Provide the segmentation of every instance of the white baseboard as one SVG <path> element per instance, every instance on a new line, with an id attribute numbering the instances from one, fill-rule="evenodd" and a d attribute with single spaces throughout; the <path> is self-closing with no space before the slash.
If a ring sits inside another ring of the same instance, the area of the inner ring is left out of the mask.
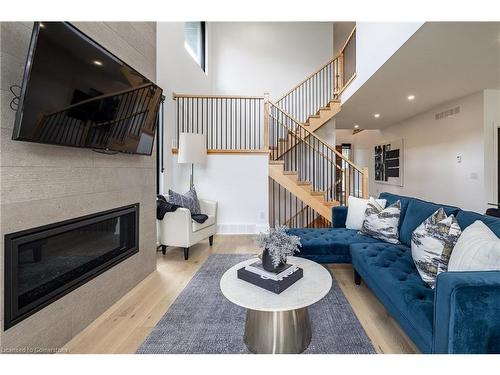
<path id="1" fill-rule="evenodd" d="M 221 224 L 217 224 L 217 234 L 255 234 L 269 230 L 269 225 L 260 223 L 223 223 Z"/>

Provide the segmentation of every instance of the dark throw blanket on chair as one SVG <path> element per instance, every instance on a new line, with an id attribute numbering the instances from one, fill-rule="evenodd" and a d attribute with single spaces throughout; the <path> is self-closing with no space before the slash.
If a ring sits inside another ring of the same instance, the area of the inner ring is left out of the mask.
<path id="1" fill-rule="evenodd" d="M 157 199 L 157 220 L 163 220 L 164 216 L 167 212 L 173 212 L 177 210 L 181 206 L 169 203 L 164 196 L 158 194 Z M 204 223 L 208 218 L 208 216 L 204 214 L 191 214 L 191 218 L 198 223 Z"/>

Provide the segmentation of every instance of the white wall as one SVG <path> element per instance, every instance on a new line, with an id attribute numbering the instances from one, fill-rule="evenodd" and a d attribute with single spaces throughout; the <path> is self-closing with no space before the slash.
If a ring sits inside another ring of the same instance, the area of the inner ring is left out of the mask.
<path id="1" fill-rule="evenodd" d="M 172 92 L 180 93 L 258 95 L 269 92 L 272 98 L 279 96 L 303 79 L 332 57 L 333 45 L 333 23 L 208 23 L 207 35 L 208 74 L 204 73 L 184 48 L 184 23 L 171 23 L 159 22 L 157 32 L 158 53 L 157 62 L 157 81 L 165 91 L 165 169 L 163 192 L 172 189 L 184 193 L 188 188 L 190 166 L 177 164 L 177 158 L 171 152 L 175 126 L 175 103 L 172 99 Z M 195 166 L 195 182 L 199 197 L 217 200 L 219 204 L 219 233 L 254 233 L 262 230 L 268 225 L 268 172 L 267 155 L 209 155 L 207 166 Z"/>
<path id="2" fill-rule="evenodd" d="M 375 196 L 384 191 L 416 197 L 444 204 L 456 205 L 462 208 L 484 213 L 488 199 L 485 194 L 484 175 L 485 155 L 484 150 L 483 91 L 452 102 L 389 127 L 379 130 L 366 130 L 353 136 L 354 150 L 354 162 L 359 166 L 368 166 L 370 177 L 370 194 Z M 404 187 L 378 183 L 374 182 L 374 166 L 373 147 L 377 144 L 404 138 Z M 435 120 L 435 114 L 457 106 L 461 107 L 460 114 L 441 120 Z M 462 163 L 457 163 L 457 155 L 462 156 Z"/>
<path id="3" fill-rule="evenodd" d="M 333 22 L 216 22 L 211 24 L 212 39 L 210 72 L 213 76 L 213 88 L 215 92 L 223 94 L 260 95 L 268 91 L 272 100 L 278 98 L 333 57 Z"/>
<path id="4" fill-rule="evenodd" d="M 184 47 L 185 36 L 184 35 L 184 22 L 157 22 L 157 82 L 159 86 L 163 88 L 166 99 L 164 107 L 164 146 L 165 168 L 163 183 L 163 190 L 166 191 L 173 185 L 173 175 L 172 171 L 179 167 L 173 164 L 173 158 L 171 153 L 172 141 L 174 136 L 175 122 L 175 102 L 172 98 L 173 92 L 182 93 L 187 93 L 202 94 L 210 92 L 211 86 L 211 79 L 192 58 Z M 187 166 L 181 166 L 181 168 L 187 168 Z"/>
<path id="5" fill-rule="evenodd" d="M 356 22 L 334 22 L 334 56 L 338 55 L 347 40 L 348 37 L 356 25 Z"/>
<path id="6" fill-rule="evenodd" d="M 344 102 L 366 82 L 423 24 L 422 22 L 389 23 L 375 22 L 357 22 L 356 27 L 356 69 L 357 77 L 342 94 L 342 101 Z"/>
<path id="7" fill-rule="evenodd" d="M 195 166 L 194 176 L 195 184 L 199 197 L 218 201 L 218 233 L 233 233 L 237 234 L 252 233 L 257 233 L 264 230 L 268 227 L 268 155 L 261 155 L 239 154 L 235 155 L 209 155 L 207 164 Z M 176 168 L 174 172 L 174 182 L 172 188 L 177 191 L 183 192 L 188 190 L 190 172 L 189 168 Z M 174 157 L 175 164 L 178 157 Z"/>

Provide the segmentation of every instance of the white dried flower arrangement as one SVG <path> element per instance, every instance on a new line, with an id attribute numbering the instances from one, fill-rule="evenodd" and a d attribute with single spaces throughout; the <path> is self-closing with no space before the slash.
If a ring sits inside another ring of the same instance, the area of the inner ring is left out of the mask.
<path id="1" fill-rule="evenodd" d="M 279 225 L 274 228 L 270 228 L 267 233 L 263 232 L 259 233 L 256 241 L 258 245 L 264 249 L 267 249 L 271 258 L 274 267 L 277 267 L 282 262 L 286 263 L 287 257 L 292 255 L 296 252 L 300 252 L 299 247 L 301 245 L 299 236 L 286 234 L 287 226 L 283 225 Z"/>

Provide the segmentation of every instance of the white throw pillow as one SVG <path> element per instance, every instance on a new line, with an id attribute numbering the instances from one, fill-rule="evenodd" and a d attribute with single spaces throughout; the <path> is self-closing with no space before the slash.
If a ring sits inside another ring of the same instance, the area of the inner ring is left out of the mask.
<path id="1" fill-rule="evenodd" d="M 463 231 L 454 248 L 449 261 L 448 267 L 448 271 L 477 271 L 500 270 L 500 239 L 481 221 L 477 220 Z"/>
<path id="2" fill-rule="evenodd" d="M 364 220 L 366 216 L 366 211 L 367 205 L 370 199 L 376 201 L 381 208 L 385 208 L 386 203 L 386 199 L 375 199 L 371 197 L 368 199 L 359 198 L 352 196 L 348 196 L 348 209 L 346 221 L 346 228 L 349 229 L 360 230 L 362 226 Z"/>
<path id="3" fill-rule="evenodd" d="M 434 289 L 437 275 L 442 272 L 446 272 L 448 268 L 450 256 L 461 233 L 460 227 L 454 215 L 447 216 L 443 208 L 440 208 L 416 228 L 412 234 L 411 245 L 411 254 L 416 267 L 422 279 L 432 288 Z"/>

